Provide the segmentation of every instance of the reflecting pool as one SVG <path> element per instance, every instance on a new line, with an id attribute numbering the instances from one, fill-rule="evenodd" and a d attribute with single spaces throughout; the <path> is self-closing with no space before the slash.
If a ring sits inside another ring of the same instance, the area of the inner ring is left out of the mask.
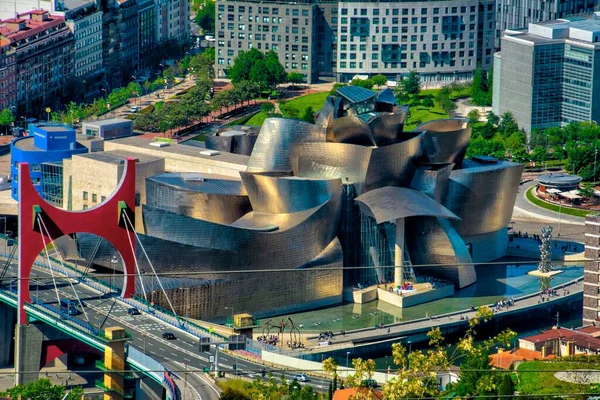
<path id="1" fill-rule="evenodd" d="M 376 301 L 364 304 L 357 304 L 347 303 L 322 309 L 288 315 L 273 317 L 273 321 L 277 321 L 291 317 L 296 326 L 301 325 L 302 331 L 349 330 L 402 321 L 421 318 L 431 315 L 437 315 L 492 303 L 503 298 L 517 297 L 539 291 L 539 279 L 526 274 L 538 267 L 534 264 L 521 265 L 507 264 L 505 265 L 482 265 L 476 267 L 477 277 L 476 283 L 455 293 L 452 297 L 442 299 L 412 307 L 401 309 L 384 302 Z M 552 286 L 559 285 L 583 276 L 583 266 L 578 266 L 560 267 L 564 271 L 552 278 Z M 269 318 L 260 320 L 262 326 Z"/>

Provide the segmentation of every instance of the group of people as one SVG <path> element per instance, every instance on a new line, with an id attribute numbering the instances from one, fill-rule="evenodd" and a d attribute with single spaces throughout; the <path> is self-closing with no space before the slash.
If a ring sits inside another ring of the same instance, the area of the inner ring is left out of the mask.
<path id="1" fill-rule="evenodd" d="M 573 252 L 577 252 L 577 251 L 581 250 L 575 243 L 571 243 L 567 242 L 566 244 L 561 246 L 561 251 L 564 253 L 568 251 L 571 251 L 571 246 Z M 554 248 L 556 248 L 558 247 L 556 241 L 554 244 Z"/>
<path id="2" fill-rule="evenodd" d="M 558 290 L 554 289 L 548 289 L 540 292 L 538 302 L 538 304 L 543 303 L 544 301 L 548 301 L 551 299 L 550 298 L 559 296 Z M 563 290 L 563 296 L 566 295 L 570 294 L 570 291 L 566 289 L 565 285 L 564 284 L 562 288 Z"/>
<path id="3" fill-rule="evenodd" d="M 275 335 L 271 335 L 267 337 L 266 335 L 262 335 L 257 338 L 258 341 L 270 345 L 277 345 L 278 341 L 278 337 Z"/>
<path id="4" fill-rule="evenodd" d="M 503 310 L 504 309 L 508 310 L 510 306 L 511 307 L 514 306 L 515 302 L 514 298 L 510 298 L 512 299 L 503 299 L 494 303 L 492 310 L 494 312 L 499 312 Z"/>
<path id="5" fill-rule="evenodd" d="M 304 347 L 304 344 L 300 342 L 292 341 L 294 342 L 287 341 L 286 343 L 287 347 L 291 348 L 292 350 L 305 348 Z"/>
<path id="6" fill-rule="evenodd" d="M 325 332 L 320 332 L 319 335 L 319 341 L 330 341 L 334 339 L 335 337 L 334 333 L 331 331 L 327 331 Z"/>

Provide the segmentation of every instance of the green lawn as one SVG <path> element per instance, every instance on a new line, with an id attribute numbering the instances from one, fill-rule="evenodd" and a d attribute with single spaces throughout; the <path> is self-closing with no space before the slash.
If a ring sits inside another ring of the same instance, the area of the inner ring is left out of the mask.
<path id="1" fill-rule="evenodd" d="M 540 207 L 556 212 L 561 212 L 561 213 L 579 217 L 584 217 L 589 214 L 593 214 L 597 211 L 591 211 L 575 209 L 570 208 L 566 207 L 559 207 L 559 206 L 545 201 L 540 199 L 533 194 L 533 190 L 536 188 L 533 186 L 527 190 L 526 195 L 527 199 L 534 204 Z"/>
<path id="2" fill-rule="evenodd" d="M 517 369 L 518 375 L 518 383 L 517 388 L 521 394 L 559 394 L 596 393 L 600 393 L 600 388 L 596 385 L 590 385 L 571 383 L 557 379 L 554 375 L 556 371 L 565 371 L 577 369 L 587 370 L 592 369 L 596 370 L 600 369 L 600 364 L 592 362 L 588 363 L 581 361 L 557 361 L 553 362 L 545 361 L 530 361 L 521 363 Z"/>
<path id="3" fill-rule="evenodd" d="M 245 123 L 245 125 L 258 126 L 262 126 L 264 122 L 268 115 L 266 112 L 260 111 L 254 115 L 248 120 Z"/>
<path id="4" fill-rule="evenodd" d="M 329 93 L 330 92 L 321 92 L 302 96 L 286 102 L 280 105 L 280 108 L 284 116 L 290 118 L 297 118 L 301 117 L 304 113 L 306 108 L 310 106 L 316 112 L 322 108 Z"/>

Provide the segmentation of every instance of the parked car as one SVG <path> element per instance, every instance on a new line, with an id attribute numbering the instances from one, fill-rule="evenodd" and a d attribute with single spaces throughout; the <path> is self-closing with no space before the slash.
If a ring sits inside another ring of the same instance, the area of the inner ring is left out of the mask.
<path id="1" fill-rule="evenodd" d="M 307 375 L 303 374 L 298 374 L 294 376 L 294 380 L 295 379 L 300 382 L 305 382 L 309 381 L 309 379 Z"/>
<path id="2" fill-rule="evenodd" d="M 378 384 L 376 380 L 372 379 L 367 379 L 369 380 L 364 380 L 361 382 L 361 386 L 364 387 L 374 388 L 378 387 Z"/>
<path id="3" fill-rule="evenodd" d="M 127 311 L 129 315 L 140 315 L 140 311 L 137 308 L 133 307 L 131 309 L 130 307 Z"/>
<path id="4" fill-rule="evenodd" d="M 162 334 L 162 338 L 168 340 L 172 340 L 176 339 L 175 335 L 173 333 L 169 332 L 165 332 Z"/>
<path id="5" fill-rule="evenodd" d="M 136 113 L 138 112 L 140 108 L 136 106 L 133 106 L 128 110 L 132 113 Z"/>

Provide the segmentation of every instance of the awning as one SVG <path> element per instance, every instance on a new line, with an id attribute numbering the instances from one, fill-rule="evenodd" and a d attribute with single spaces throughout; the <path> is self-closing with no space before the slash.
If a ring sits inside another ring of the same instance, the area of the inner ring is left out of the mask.
<path id="1" fill-rule="evenodd" d="M 547 189 L 546 192 L 552 194 L 557 194 L 562 192 L 558 189 L 554 188 L 549 188 L 551 189 Z"/>
<path id="2" fill-rule="evenodd" d="M 564 192 L 560 193 L 560 196 L 562 196 L 568 199 L 573 200 L 577 199 L 581 199 L 582 198 L 578 193 L 580 192 L 577 190 L 571 190 L 573 191 Z"/>

